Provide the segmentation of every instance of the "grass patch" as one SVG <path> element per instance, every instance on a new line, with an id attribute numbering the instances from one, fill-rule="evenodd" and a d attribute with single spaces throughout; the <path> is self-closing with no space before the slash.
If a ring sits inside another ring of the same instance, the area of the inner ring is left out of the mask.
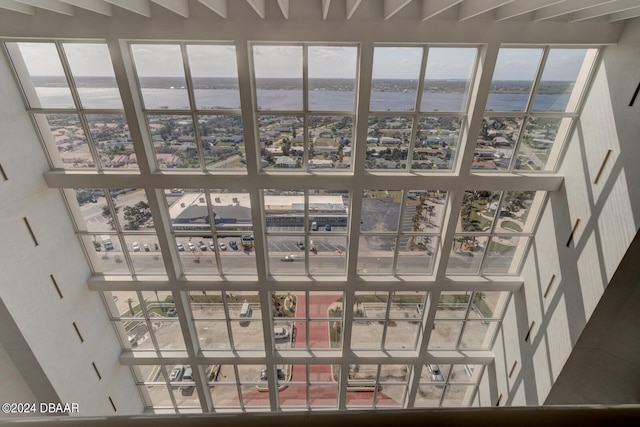
<path id="1" fill-rule="evenodd" d="M 312 143 L 316 146 L 337 146 L 337 144 L 335 140 L 331 138 L 322 137 L 318 137 Z"/>
<path id="2" fill-rule="evenodd" d="M 516 248 L 515 246 L 504 245 L 500 243 L 494 241 L 490 244 L 489 248 L 489 252 L 492 253 L 497 253 L 503 255 L 510 254 L 514 252 Z"/>
<path id="3" fill-rule="evenodd" d="M 512 221 L 503 221 L 501 224 L 502 227 L 509 230 L 517 232 L 521 232 L 522 230 L 522 228 L 516 223 Z"/>

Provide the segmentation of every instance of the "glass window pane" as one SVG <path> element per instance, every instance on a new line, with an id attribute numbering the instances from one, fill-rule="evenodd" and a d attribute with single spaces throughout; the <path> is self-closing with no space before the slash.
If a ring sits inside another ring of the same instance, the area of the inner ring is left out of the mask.
<path id="1" fill-rule="evenodd" d="M 88 251 L 92 248 L 96 250 L 95 256 L 88 257 L 92 263 L 94 273 L 115 274 L 130 274 L 129 269 L 124 257 L 120 242 L 117 235 L 113 234 L 104 234 L 102 235 L 90 235 L 80 236 L 80 237 Z M 103 245 L 101 251 L 97 251 L 99 242 Z M 108 243 L 106 247 L 112 248 L 105 251 L 104 243 Z"/>
<path id="2" fill-rule="evenodd" d="M 364 190 L 362 202 L 362 218 L 360 226 L 361 232 L 373 232 L 390 231 L 394 232 L 398 230 L 402 200 L 402 191 L 398 190 Z M 391 246 L 383 248 L 387 250 L 391 249 Z"/>
<path id="3" fill-rule="evenodd" d="M 305 247 L 305 240 L 304 236 L 269 236 L 267 239 L 269 259 L 269 270 L 271 274 L 305 274 L 305 251 L 300 249 Z"/>
<path id="4" fill-rule="evenodd" d="M 378 350 L 382 348 L 382 339 L 385 322 L 383 319 L 376 321 L 370 321 L 354 320 L 352 324 L 351 349 L 359 350 Z"/>
<path id="5" fill-rule="evenodd" d="M 235 45 L 188 45 L 186 46 L 196 105 L 198 110 L 215 109 L 240 109 L 240 101 L 238 85 L 236 57 Z"/>
<path id="6" fill-rule="evenodd" d="M 343 294 L 339 292 L 333 291 L 321 292 L 323 291 L 309 291 L 309 309 L 308 318 L 315 319 L 319 319 L 328 318 L 336 320 L 342 319 L 343 311 Z"/>
<path id="7" fill-rule="evenodd" d="M 476 394 L 476 385 L 447 385 L 442 401 L 442 407 L 467 407 L 471 405 Z"/>
<path id="8" fill-rule="evenodd" d="M 63 46 L 66 56 L 80 99 L 83 108 L 110 109 L 119 109 L 123 108 L 107 44 L 71 43 L 64 43 Z"/>
<path id="9" fill-rule="evenodd" d="M 499 207 L 499 203 L 501 191 L 466 191 L 464 196 L 460 218 L 457 227 L 457 231 L 474 232 L 491 232 L 493 222 Z"/>
<path id="10" fill-rule="evenodd" d="M 406 169 L 407 156 L 412 129 L 413 120 L 409 117 L 370 116 L 367 137 L 366 168 L 371 169 Z"/>
<path id="11" fill-rule="evenodd" d="M 226 321 L 197 320 L 194 321 L 199 342 L 200 348 L 202 350 L 226 350 L 231 349 Z"/>
<path id="12" fill-rule="evenodd" d="M 485 170 L 508 170 L 511 165 L 514 152 L 514 148 L 519 136 L 523 119 L 519 117 L 505 117 L 499 118 L 491 117 L 484 117 L 481 129 L 477 142 L 472 165 L 472 169 Z M 515 162 L 514 169 L 521 169 L 522 165 L 522 160 L 519 156 Z"/>
<path id="13" fill-rule="evenodd" d="M 347 237 L 337 236 L 321 237 L 313 236 L 309 243 L 309 273 L 313 275 L 342 275 L 346 274 L 347 242 Z"/>
<path id="14" fill-rule="evenodd" d="M 427 294 L 425 292 L 411 291 L 393 291 L 390 306 L 389 319 L 407 320 L 405 319 L 420 320 L 422 317 L 422 312 Z M 419 303 L 423 305 L 422 308 L 418 308 Z"/>
<path id="15" fill-rule="evenodd" d="M 499 321 L 466 321 L 460 344 L 460 349 L 472 349 L 479 350 L 488 349 L 496 332 L 499 325 Z"/>
<path id="16" fill-rule="evenodd" d="M 138 168 L 136 153 L 134 153 L 133 147 L 127 121 L 125 115 L 115 114 L 87 114 L 86 117 L 93 142 L 99 157 L 100 164 L 104 168 Z"/>
<path id="17" fill-rule="evenodd" d="M 258 118 L 261 155 L 261 167 L 265 169 L 283 169 L 302 168 L 304 157 L 304 122 L 301 116 L 259 116 Z"/>
<path id="18" fill-rule="evenodd" d="M 337 408 L 337 403 L 339 394 L 338 385 L 311 385 L 308 390 L 311 409 L 318 408 Z"/>
<path id="19" fill-rule="evenodd" d="M 370 111 L 415 111 L 417 89 L 423 52 L 423 47 L 375 47 L 372 74 L 372 89 L 370 105 Z"/>
<path id="20" fill-rule="evenodd" d="M 538 48 L 500 48 L 487 103 L 485 111 L 524 111 L 527 105 L 533 83 L 542 55 L 543 50 Z"/>
<path id="21" fill-rule="evenodd" d="M 439 237 L 426 235 L 404 235 L 399 237 L 398 242 L 398 256 L 396 262 L 396 274 L 421 274 L 428 275 L 432 274 L 436 253 L 438 249 L 438 245 Z"/>
<path id="22" fill-rule="evenodd" d="M 144 103 L 146 109 L 190 109 L 181 50 L 179 45 L 158 45 L 132 44 L 131 49 Z"/>
<path id="23" fill-rule="evenodd" d="M 211 235 L 211 229 L 205 192 L 201 189 L 192 189 L 184 190 L 176 188 L 169 190 L 165 190 L 165 195 L 169 209 L 169 213 L 172 225 L 174 231 L 183 232 L 191 232 L 197 235 Z"/>
<path id="24" fill-rule="evenodd" d="M 421 329 L 420 321 L 410 321 L 388 320 L 384 348 L 388 350 L 415 350 L 417 341 L 418 334 Z M 414 306 L 413 311 L 416 311 Z"/>
<path id="25" fill-rule="evenodd" d="M 510 191 L 505 193 L 500 210 L 496 227 L 496 231 L 503 233 L 528 231 L 532 222 L 527 220 L 535 198 L 541 199 L 545 196 L 542 192 L 528 191 Z"/>
<path id="26" fill-rule="evenodd" d="M 79 116 L 75 114 L 49 114 L 45 115 L 37 114 L 34 116 L 46 143 L 50 141 L 56 151 L 50 153 L 51 156 L 58 157 L 64 169 L 79 168 L 91 168 L 95 169 L 95 161 L 93 155 L 90 150 Z"/>
<path id="27" fill-rule="evenodd" d="M 420 111 L 465 111 L 468 92 L 477 53 L 477 48 L 429 48 L 424 86 L 421 102 Z"/>
<path id="28" fill-rule="evenodd" d="M 394 257 L 394 250 L 396 243 L 396 236 L 374 236 L 368 235 L 366 236 L 360 236 L 357 270 L 359 274 L 366 275 L 387 275 L 392 274 L 393 261 Z"/>
<path id="29" fill-rule="evenodd" d="M 215 252 L 210 250 L 211 237 L 204 237 L 200 234 L 196 235 L 192 234 L 181 234 L 175 237 L 176 246 L 181 260 L 184 274 L 218 274 L 219 270 L 216 261 Z"/>
<path id="30" fill-rule="evenodd" d="M 177 319 L 169 320 L 160 320 L 150 315 L 150 323 L 158 345 L 159 350 L 185 350 L 185 344 L 179 322 Z"/>
<path id="31" fill-rule="evenodd" d="M 109 192 L 116 210 L 118 221 L 122 230 L 127 231 L 145 231 L 154 232 L 154 223 L 149 205 L 147 199 L 146 193 L 144 189 L 129 188 L 127 189 L 110 189 Z M 108 215 L 110 212 L 103 210 L 103 215 Z M 107 218 L 108 223 L 112 218 Z"/>
<path id="32" fill-rule="evenodd" d="M 439 407 L 441 398 L 444 390 L 444 386 L 434 385 L 420 385 L 417 392 L 414 407 Z"/>
<path id="33" fill-rule="evenodd" d="M 309 226 L 312 235 L 344 233 L 347 231 L 348 220 L 349 190 L 316 190 L 312 189 L 308 190 L 309 196 L 309 212 L 308 216 Z M 337 248 L 333 250 L 339 250 L 344 252 L 344 248 Z M 313 251 L 313 246 L 310 241 L 310 246 Z M 316 250 L 321 250 L 317 246 Z"/>
<path id="34" fill-rule="evenodd" d="M 256 321 L 250 321 L 248 325 L 246 321 L 230 321 L 234 346 L 235 350 L 264 350 L 264 343 L 262 323 L 259 319 L 261 318 L 257 316 L 261 314 L 254 311 L 253 315 L 256 319 Z"/>
<path id="35" fill-rule="evenodd" d="M 256 85 L 257 106 L 258 110 L 302 110 L 302 46 L 253 46 L 253 57 Z"/>
<path id="36" fill-rule="evenodd" d="M 134 270 L 136 274 L 166 274 L 164 262 L 162 255 L 159 250 L 155 249 L 158 245 L 158 239 L 155 233 L 148 233 L 143 235 L 125 235 L 124 237 L 130 257 L 132 261 Z"/>
<path id="37" fill-rule="evenodd" d="M 469 313 L 469 318 L 501 318 L 504 307 L 505 306 L 509 296 L 509 292 L 503 292 L 479 291 L 474 293 L 473 299 Z"/>
<path id="38" fill-rule="evenodd" d="M 521 237 L 505 235 L 501 235 L 492 237 L 483 263 L 482 274 L 501 274 L 516 273 L 524 247 L 528 243 L 529 237 Z"/>
<path id="39" fill-rule="evenodd" d="M 420 117 L 418 121 L 418 125 L 412 160 L 412 169 L 441 170 L 449 170 L 453 169 L 460 135 L 460 130 L 463 120 L 461 117 Z"/>
<path id="40" fill-rule="evenodd" d="M 352 121 L 352 117 L 342 116 L 309 116 L 309 123 L 308 148 L 309 169 L 324 169 L 341 168 L 339 169 L 351 168 L 351 159 L 350 155 L 351 143 L 353 138 Z M 348 149 L 347 153 L 344 152 Z"/>
<path id="41" fill-rule="evenodd" d="M 518 157 L 516 165 L 518 169 L 525 171 L 546 170 L 553 168 L 555 156 L 553 154 L 559 152 L 559 149 L 563 142 L 571 125 L 572 119 L 566 118 L 529 117 L 527 121 L 519 148 Z"/>
<path id="42" fill-rule="evenodd" d="M 200 164 L 197 144 L 194 131 L 193 122 L 190 116 L 164 115 L 148 115 L 147 118 L 149 130 L 157 164 L 160 169 L 183 168 L 199 168 Z"/>
<path id="43" fill-rule="evenodd" d="M 308 76 L 309 80 L 308 107 L 310 111 L 353 111 L 355 107 L 355 81 L 357 66 L 358 47 L 342 46 L 308 46 Z"/>
<path id="44" fill-rule="evenodd" d="M 481 261 L 488 243 L 488 237 L 480 236 L 456 235 L 454 239 L 447 268 L 447 274 L 478 274 Z"/>
<path id="45" fill-rule="evenodd" d="M 389 299 L 388 292 L 384 291 L 375 291 L 373 292 L 369 291 L 355 292 L 355 300 L 354 317 L 355 319 L 362 318 L 386 319 L 387 303 Z"/>
<path id="46" fill-rule="evenodd" d="M 471 295 L 470 291 L 463 292 L 460 291 L 456 292 L 441 292 L 436 313 L 436 319 L 464 319 L 466 315 L 469 302 Z"/>
<path id="47" fill-rule="evenodd" d="M 405 208 L 404 215 L 402 219 L 402 231 L 407 232 L 439 232 L 444 218 L 447 196 L 447 191 L 417 190 L 410 190 L 405 193 Z"/>
<path id="48" fill-rule="evenodd" d="M 6 44 L 24 89 L 30 108 L 75 108 L 75 106 L 56 47 L 54 43 L 21 42 Z"/>
<path id="49" fill-rule="evenodd" d="M 304 222 L 306 209 L 305 204 L 304 191 L 282 190 L 264 190 L 263 194 L 265 221 L 266 228 L 268 232 L 296 232 L 300 233 L 304 231 Z M 302 238 L 298 241 L 305 242 Z M 288 246 L 287 249 L 294 249 Z"/>
<path id="50" fill-rule="evenodd" d="M 434 326 L 431 332 L 430 339 L 428 345 L 428 350 L 452 350 L 457 349 L 457 344 L 464 321 L 449 321 L 439 320 L 434 322 Z"/>
<path id="51" fill-rule="evenodd" d="M 194 291 L 189 293 L 189 299 L 191 307 L 192 315 L 194 319 L 226 319 L 221 293 L 218 291 Z"/>
<path id="52" fill-rule="evenodd" d="M 532 109 L 534 111 L 554 111 L 565 112 L 569 103 L 569 99 L 574 89 L 577 78 L 583 66 L 588 49 L 579 49 L 551 48 L 548 53 L 541 79 L 538 86 Z M 579 86 L 578 91 L 582 90 Z"/>
<path id="53" fill-rule="evenodd" d="M 165 385 L 140 385 L 141 390 L 141 394 L 146 397 L 147 402 L 146 403 L 155 408 L 162 408 L 164 407 L 173 408 L 173 404 L 171 400 L 168 387 Z"/>
<path id="54" fill-rule="evenodd" d="M 232 169 L 246 169 L 246 165 L 244 135 L 242 121 L 240 116 L 228 115 L 200 115 L 198 118 L 198 125 L 205 163 L 208 170 Z"/>

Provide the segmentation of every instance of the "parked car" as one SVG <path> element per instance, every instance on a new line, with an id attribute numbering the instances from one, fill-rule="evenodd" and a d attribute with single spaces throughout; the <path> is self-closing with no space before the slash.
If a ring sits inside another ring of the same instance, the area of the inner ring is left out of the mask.
<path id="1" fill-rule="evenodd" d="M 427 364 L 430 374 L 431 380 L 434 382 L 445 382 L 444 376 L 443 376 L 439 367 L 437 364 L 429 364 L 428 366 Z M 444 386 L 436 386 L 440 388 Z"/>
<path id="2" fill-rule="evenodd" d="M 238 250 L 238 246 L 236 242 L 237 241 L 232 240 L 230 241 L 229 242 L 229 246 L 234 250 Z"/>
<path id="3" fill-rule="evenodd" d="M 278 368 L 277 371 L 277 376 L 279 380 L 283 380 L 285 379 L 285 375 L 283 370 Z M 261 371 L 260 378 L 262 380 L 268 380 L 267 371 L 266 369 Z"/>
<path id="4" fill-rule="evenodd" d="M 220 250 L 225 251 L 227 250 L 227 247 L 224 243 L 220 243 L 219 246 L 220 246 Z"/>
<path id="5" fill-rule="evenodd" d="M 209 240 L 208 245 L 211 251 L 215 251 L 215 246 L 213 240 Z"/>
<path id="6" fill-rule="evenodd" d="M 185 248 L 183 244 L 179 242 L 178 241 L 177 246 L 178 250 L 181 251 L 185 251 Z"/>
<path id="7" fill-rule="evenodd" d="M 140 251 L 140 246 L 138 242 L 133 242 L 132 244 L 132 248 L 134 252 L 136 252 Z"/>
<path id="8" fill-rule="evenodd" d="M 274 330 L 274 338 L 275 340 L 286 339 L 289 337 L 289 330 L 285 328 L 279 327 L 275 327 Z"/>
<path id="9" fill-rule="evenodd" d="M 143 247 L 144 251 L 149 252 L 150 250 L 149 246 L 146 242 L 144 245 L 143 243 Z"/>
<path id="10" fill-rule="evenodd" d="M 170 317 L 176 317 L 177 315 L 177 310 L 174 308 L 169 308 L 167 311 L 167 315 Z"/>
<path id="11" fill-rule="evenodd" d="M 172 370 L 169 376 L 169 381 L 171 382 L 176 381 L 180 381 L 185 370 L 184 366 L 182 365 L 176 365 Z"/>
<path id="12" fill-rule="evenodd" d="M 296 255 L 290 254 L 282 258 L 281 257 L 281 261 L 286 262 L 294 262 L 300 259 L 300 257 Z"/>
<path id="13" fill-rule="evenodd" d="M 300 241 L 298 241 L 297 240 L 296 245 L 300 250 L 304 250 L 305 249 L 305 245 L 304 242 Z"/>
<path id="14" fill-rule="evenodd" d="M 331 226 L 328 222 L 325 226 L 325 231 L 331 231 Z"/>
<path id="15" fill-rule="evenodd" d="M 187 245 L 189 249 L 189 251 L 195 251 L 195 246 L 192 244 L 194 243 L 188 242 Z"/>
<path id="16" fill-rule="evenodd" d="M 198 247 L 199 247 L 201 251 L 206 251 L 207 249 L 207 245 L 203 242 L 205 241 L 200 240 L 198 243 Z"/>

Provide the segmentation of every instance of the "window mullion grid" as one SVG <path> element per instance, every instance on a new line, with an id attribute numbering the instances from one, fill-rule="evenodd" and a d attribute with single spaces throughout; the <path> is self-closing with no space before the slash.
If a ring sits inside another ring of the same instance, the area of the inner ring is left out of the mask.
<path id="1" fill-rule="evenodd" d="M 303 193 L 304 206 L 303 225 L 304 229 L 305 253 L 305 275 L 310 276 L 310 246 L 311 236 L 309 232 L 310 230 L 309 214 L 310 210 L 309 201 L 309 190 L 305 189 Z M 305 130 L 305 135 L 307 132 Z"/>
<path id="2" fill-rule="evenodd" d="M 533 106 L 544 68 L 548 57 L 549 49 L 548 46 L 544 48 L 532 86 L 529 98 L 528 99 L 525 110 L 522 114 L 522 122 L 520 126 L 520 131 L 517 139 L 514 145 L 512 156 L 508 171 L 512 172 L 515 166 L 520 145 L 524 132 L 525 132 L 531 110 Z"/>
<path id="3" fill-rule="evenodd" d="M 55 45 L 65 76 L 73 100 L 76 107 L 75 113 L 77 113 L 91 153 L 95 161 L 97 171 L 102 169 L 100 158 L 94 143 L 81 101 L 75 82 L 72 76 L 71 70 L 61 41 L 57 41 Z"/>
<path id="4" fill-rule="evenodd" d="M 214 257 L 217 267 L 218 273 L 220 277 L 224 277 L 224 274 L 221 262 L 222 262 L 222 258 L 220 254 L 220 250 L 217 244 L 218 239 L 217 235 L 217 231 L 215 225 L 215 220 L 213 216 L 213 212 L 210 193 L 210 189 L 204 189 L 205 197 L 208 213 L 209 219 L 209 223 L 211 234 L 211 239 L 213 242 L 214 253 Z"/>
<path id="5" fill-rule="evenodd" d="M 455 347 L 455 349 L 459 351 L 460 349 L 460 344 L 464 335 L 466 327 L 468 322 L 468 318 L 472 300 L 473 294 L 474 293 L 470 291 L 466 291 L 466 294 L 470 296 L 469 297 L 465 311 L 465 313 L 463 323 L 459 334 L 457 340 Z M 485 254 L 488 250 L 488 246 L 485 252 Z"/>
<path id="6" fill-rule="evenodd" d="M 393 291 L 388 291 L 387 293 L 386 291 L 387 300 L 385 309 L 385 313 L 383 321 L 384 323 L 383 331 L 380 344 L 380 349 L 384 350 L 385 348 L 386 337 L 388 328 L 390 308 L 391 306 L 391 300 L 393 293 Z"/>
<path id="7" fill-rule="evenodd" d="M 264 348 L 266 357 L 267 371 L 273 373 L 267 378 L 268 383 L 270 404 L 270 408 L 273 413 L 279 411 L 279 401 L 277 383 L 277 377 L 272 374 L 276 372 L 274 366 L 277 362 L 273 336 L 273 315 L 271 303 L 271 298 L 275 291 L 271 291 L 263 288 L 259 290 L 259 298 L 261 306 L 262 317 L 263 337 L 265 347 Z M 239 379 L 241 377 L 235 376 Z"/>
<path id="8" fill-rule="evenodd" d="M 305 326 L 306 338 L 306 348 L 309 352 L 311 350 L 310 341 L 310 323 L 311 319 L 310 312 L 310 291 L 304 291 L 305 299 L 305 311 L 306 313 L 304 321 Z"/>
<path id="9" fill-rule="evenodd" d="M 351 340 L 353 320 L 354 313 L 353 312 L 355 297 L 352 282 L 349 283 L 348 288 L 344 293 L 344 306 L 343 310 L 344 322 L 344 327 L 341 334 L 342 342 L 342 356 L 340 364 L 339 392 L 338 405 L 338 409 L 343 411 L 347 409 L 346 404 L 346 400 L 348 385 L 348 371 L 349 365 L 354 361 L 354 355 L 351 349 Z"/>
<path id="10" fill-rule="evenodd" d="M 156 339 L 155 332 L 152 326 L 152 323 L 141 291 L 136 291 L 136 295 L 138 299 L 138 303 L 140 306 L 143 316 L 145 322 L 149 332 L 149 335 L 152 341 L 153 346 L 156 351 L 160 351 L 160 349 Z M 165 381 L 169 382 L 165 377 Z"/>
<path id="11" fill-rule="evenodd" d="M 223 303 L 223 309 L 224 311 L 226 328 L 230 343 L 230 348 L 235 351 L 235 346 L 232 329 L 231 322 L 232 322 L 229 311 L 227 295 L 227 291 L 221 291 L 221 295 Z M 240 377 L 235 377 L 238 378 Z"/>
<path id="12" fill-rule="evenodd" d="M 206 171 L 206 166 L 204 161 L 204 157 L 202 144 L 199 129 L 198 117 L 195 112 L 196 108 L 196 104 L 190 66 L 188 59 L 188 53 L 184 42 L 180 44 L 181 55 L 182 59 L 186 85 L 190 108 L 190 115 L 192 119 L 194 134 L 196 141 L 196 146 L 198 153 L 200 164 L 200 168 L 202 171 Z"/>
<path id="13" fill-rule="evenodd" d="M 116 211 L 116 207 L 112 197 L 111 196 L 111 187 L 103 189 L 105 200 L 108 206 L 111 211 L 112 220 L 117 234 L 117 240 L 120 244 L 122 255 L 128 267 L 130 274 L 135 275 L 135 272 L 132 259 L 131 259 L 124 234 L 121 227 L 120 220 Z"/>
<path id="14" fill-rule="evenodd" d="M 407 152 L 407 164 L 406 171 L 411 171 L 412 167 L 413 153 L 415 148 L 418 124 L 420 115 L 420 109 L 424 86 L 426 67 L 429 49 L 425 46 L 423 46 L 422 62 L 421 63 L 416 96 L 416 102 L 414 110 L 413 121 L 409 142 L 409 146 Z"/>
<path id="15" fill-rule="evenodd" d="M 308 172 L 309 166 L 309 136 L 308 138 L 309 120 L 308 95 L 308 45 L 304 44 L 302 47 L 303 53 L 302 86 L 303 108 L 303 160 L 304 164 L 301 169 Z M 293 142 L 293 135 L 292 137 L 292 144 Z"/>

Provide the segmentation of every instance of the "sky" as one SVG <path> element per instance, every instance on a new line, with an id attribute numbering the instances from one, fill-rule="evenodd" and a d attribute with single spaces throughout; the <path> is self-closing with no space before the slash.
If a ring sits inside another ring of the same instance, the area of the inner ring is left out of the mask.
<path id="1" fill-rule="evenodd" d="M 310 78 L 345 78 L 354 79 L 356 75 L 358 51 L 356 46 L 308 46 L 308 69 Z M 255 73 L 258 77 L 302 78 L 302 46 L 278 46 L 256 45 L 252 48 Z M 418 79 L 424 49 L 420 47 L 376 47 L 374 52 L 373 79 Z M 192 77 L 237 77 L 236 53 L 233 45 L 187 45 L 187 55 Z M 133 44 L 131 49 L 136 69 L 140 76 L 184 76 L 180 45 Z M 426 75 L 427 79 L 469 79 L 474 65 L 477 50 L 473 48 L 431 48 L 428 54 Z M 114 76 L 106 44 L 64 43 L 64 49 L 73 74 L 79 76 Z M 530 80 L 534 76 L 540 61 L 542 48 L 502 48 L 499 54 L 494 74 L 494 80 Z M 54 44 L 29 42 L 18 44 L 31 75 L 64 75 Z M 557 48 L 550 51 L 543 76 L 544 80 L 572 80 L 576 77 L 587 49 L 567 49 Z"/>

